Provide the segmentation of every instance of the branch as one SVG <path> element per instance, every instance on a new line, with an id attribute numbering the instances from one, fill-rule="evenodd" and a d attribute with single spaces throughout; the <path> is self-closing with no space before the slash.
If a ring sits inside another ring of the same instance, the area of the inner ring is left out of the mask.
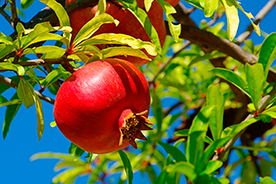
<path id="1" fill-rule="evenodd" d="M 1 7 L 0 8 L 0 13 L 11 25 L 12 21 L 10 17 L 5 11 L 4 9 L 5 9 L 6 4 L 5 4 Z"/>
<path id="2" fill-rule="evenodd" d="M 30 60 L 22 62 L 13 62 L 13 64 L 18 64 L 25 67 L 28 66 L 46 65 L 53 64 L 63 64 L 67 62 L 76 61 L 72 59 L 66 59 L 68 58 L 60 57 L 62 58 L 52 59 L 38 59 Z"/>
<path id="3" fill-rule="evenodd" d="M 215 50 L 216 50 L 227 55 L 228 56 L 230 56 L 235 59 L 244 64 L 247 63 L 251 64 L 255 64 L 258 60 L 258 57 L 253 54 L 248 52 L 244 50 L 238 45 L 226 39 L 218 37 L 211 33 L 204 30 L 202 30 L 198 28 L 184 25 L 180 25 L 182 26 L 182 31 L 180 37 L 181 38 L 188 40 L 202 48 L 205 52 L 210 53 Z M 275 82 L 276 80 L 276 72 L 272 69 L 270 69 L 268 80 L 270 82 Z"/>
<path id="4" fill-rule="evenodd" d="M 0 83 L 2 83 L 6 85 L 11 87 L 16 88 L 18 87 L 18 83 L 13 81 L 9 78 L 5 77 L 1 75 L 0 76 Z M 35 90 L 35 92 L 41 100 L 45 100 L 43 101 L 47 102 L 51 104 L 54 104 L 54 99 L 51 99 L 51 98 L 41 94 L 40 92 Z"/>
<path id="5" fill-rule="evenodd" d="M 12 27 L 14 27 L 14 29 L 19 21 L 20 21 L 18 17 L 17 11 L 16 4 L 15 0 L 13 0 L 10 2 L 11 8 L 11 18 L 12 22 L 11 23 Z"/>
<path id="6" fill-rule="evenodd" d="M 213 156 L 212 160 L 221 160 L 224 156 L 232 147 L 236 141 L 246 130 L 246 128 L 244 129 L 231 139 L 230 140 L 224 147 L 224 149 L 221 153 L 217 153 Z M 273 89 L 270 93 L 264 97 L 262 99 L 259 105 L 259 112 L 262 112 L 267 106 L 276 94 L 276 88 L 275 85 Z M 244 122 L 254 117 L 254 115 L 253 114 L 249 114 L 245 119 L 243 122 Z"/>

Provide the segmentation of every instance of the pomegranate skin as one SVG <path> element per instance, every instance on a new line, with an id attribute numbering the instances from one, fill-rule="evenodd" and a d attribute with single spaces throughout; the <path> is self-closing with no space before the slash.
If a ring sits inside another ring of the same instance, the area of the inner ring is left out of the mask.
<path id="1" fill-rule="evenodd" d="M 54 116 L 58 127 L 65 137 L 84 150 L 88 152 L 100 154 L 107 153 L 119 150 L 128 146 L 130 142 L 124 141 L 121 145 L 120 142 L 122 135 L 120 131 L 124 123 L 124 119 L 131 113 L 138 113 L 149 109 L 150 103 L 150 95 L 147 82 L 141 71 L 130 62 L 119 59 L 106 59 L 106 61 L 96 61 L 84 66 L 67 78 L 60 88 L 57 94 L 54 107 Z M 146 112 L 146 117 L 149 115 Z"/>
<path id="2" fill-rule="evenodd" d="M 94 34 L 95 35 L 106 33 L 119 33 L 126 34 L 132 36 L 137 39 L 142 39 L 140 40 L 151 42 L 150 38 L 144 28 L 140 22 L 128 9 L 124 9 L 121 5 L 114 3 L 116 2 L 106 1 L 106 12 L 112 16 L 120 22 L 118 26 L 115 26 L 115 24 L 105 24 L 100 27 Z M 84 24 L 94 17 L 98 8 L 98 4 L 92 4 L 89 6 L 80 8 L 69 13 L 70 20 L 70 24 L 73 29 L 72 32 L 72 38 L 76 38 L 75 37 Z M 158 34 L 161 46 L 163 46 L 166 38 L 166 28 L 164 20 L 163 10 L 161 5 L 155 0 L 152 5 L 152 6 L 147 14 L 149 19 L 153 26 L 156 30 Z M 149 60 L 142 59 L 138 57 L 128 56 L 118 56 L 119 58 L 127 60 L 131 62 L 137 66 L 141 66 L 149 62 Z M 140 8 L 144 8 L 144 4 L 142 0 L 138 0 L 137 3 Z M 76 0 L 66 0 L 66 5 L 74 2 Z M 147 54 L 145 50 L 141 50 L 148 55 L 149 58 L 153 59 L 155 57 Z"/>

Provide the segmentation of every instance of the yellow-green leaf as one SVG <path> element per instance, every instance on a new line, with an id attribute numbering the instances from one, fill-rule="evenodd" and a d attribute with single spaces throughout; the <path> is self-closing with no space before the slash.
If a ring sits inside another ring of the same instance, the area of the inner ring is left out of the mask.
<path id="1" fill-rule="evenodd" d="M 224 5 L 225 10 L 227 18 L 227 32 L 229 40 L 233 40 L 235 38 L 239 24 L 239 20 L 238 11 L 235 5 L 231 2 L 227 0 L 221 0 L 223 5 Z"/>

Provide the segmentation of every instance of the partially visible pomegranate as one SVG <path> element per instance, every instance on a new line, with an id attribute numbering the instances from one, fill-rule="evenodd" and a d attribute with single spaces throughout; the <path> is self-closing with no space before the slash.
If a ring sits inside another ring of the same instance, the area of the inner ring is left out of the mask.
<path id="1" fill-rule="evenodd" d="M 151 41 L 146 31 L 140 22 L 128 9 L 124 9 L 121 5 L 115 2 L 111 1 L 106 1 L 106 12 L 112 16 L 120 22 L 118 26 L 115 26 L 115 24 L 108 24 L 102 25 L 98 31 L 94 35 L 105 33 L 121 33 L 129 35 L 141 40 L 146 41 Z M 70 13 L 69 14 L 71 27 L 73 28 L 72 37 L 74 38 L 83 25 L 95 16 L 98 6 L 97 4 L 92 4 L 86 7 L 80 8 Z M 161 46 L 163 46 L 166 36 L 166 30 L 162 6 L 155 0 L 153 3 L 151 8 L 148 13 L 148 17 L 150 21 L 156 30 L 158 34 Z M 150 61 L 139 58 L 130 56 L 124 57 L 124 56 L 120 57 L 127 60 L 131 62 L 137 66 L 140 66 L 149 62 Z M 141 8 L 145 8 L 141 0 L 138 0 L 138 5 L 141 5 Z M 77 0 L 66 0 L 66 5 L 67 5 Z M 152 59 L 155 57 L 147 55 Z"/>
<path id="2" fill-rule="evenodd" d="M 181 1 L 179 0 L 164 0 L 174 7 Z"/>
<path id="3" fill-rule="evenodd" d="M 82 67 L 67 78 L 60 88 L 57 94 L 54 107 L 54 116 L 58 127 L 65 137 L 78 146 L 86 151 L 99 154 L 112 152 L 127 147 L 130 143 L 134 148 L 138 148 L 135 142 L 135 138 L 147 140 L 140 130 L 152 130 L 148 125 L 152 123 L 147 119 L 150 103 L 150 95 L 147 81 L 140 70 L 134 65 L 127 61 L 119 59 L 106 59 L 106 61 L 96 61 Z"/>

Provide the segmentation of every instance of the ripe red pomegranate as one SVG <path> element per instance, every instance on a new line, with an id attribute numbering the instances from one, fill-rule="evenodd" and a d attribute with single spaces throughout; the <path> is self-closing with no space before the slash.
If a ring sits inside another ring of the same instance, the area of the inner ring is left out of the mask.
<path id="1" fill-rule="evenodd" d="M 150 96 L 147 82 L 141 71 L 134 65 L 127 61 L 119 59 L 106 59 L 106 61 L 96 61 L 86 65 L 75 72 L 69 77 L 65 81 L 60 88 L 57 94 L 54 107 L 54 116 L 58 127 L 63 134 L 72 142 L 81 148 L 89 152 L 99 154 L 112 152 L 127 147 L 130 143 L 134 148 L 138 148 L 135 142 L 135 138 L 147 140 L 140 130 L 151 130 L 148 124 L 153 125 L 147 118 L 150 104 Z"/>
<path id="2" fill-rule="evenodd" d="M 174 7 L 181 1 L 179 0 L 164 0 Z"/>
<path id="3" fill-rule="evenodd" d="M 151 41 L 149 37 L 141 23 L 137 19 L 128 9 L 124 9 L 122 6 L 115 2 L 107 1 L 106 4 L 106 12 L 112 16 L 116 19 L 120 21 L 119 25 L 115 27 L 115 24 L 108 24 L 102 25 L 100 29 L 93 35 L 104 33 L 121 33 L 125 34 L 130 35 L 138 39 L 145 41 Z M 83 25 L 95 16 L 98 6 L 97 4 L 92 4 L 86 7 L 80 8 L 70 13 L 69 14 L 71 27 L 73 28 L 72 37 L 74 38 Z M 166 37 L 166 29 L 164 19 L 162 6 L 156 1 L 154 1 L 151 8 L 148 13 L 149 20 L 155 28 L 158 34 L 160 41 L 162 47 Z M 149 62 L 150 61 L 135 57 L 128 56 L 126 57 L 121 57 L 131 62 L 137 66 L 140 66 Z M 138 0 L 138 5 L 141 5 L 141 8 L 145 8 L 144 7 L 142 0 Z M 66 5 L 67 5 L 77 0 L 66 0 Z M 152 59 L 155 57 L 147 55 Z"/>

